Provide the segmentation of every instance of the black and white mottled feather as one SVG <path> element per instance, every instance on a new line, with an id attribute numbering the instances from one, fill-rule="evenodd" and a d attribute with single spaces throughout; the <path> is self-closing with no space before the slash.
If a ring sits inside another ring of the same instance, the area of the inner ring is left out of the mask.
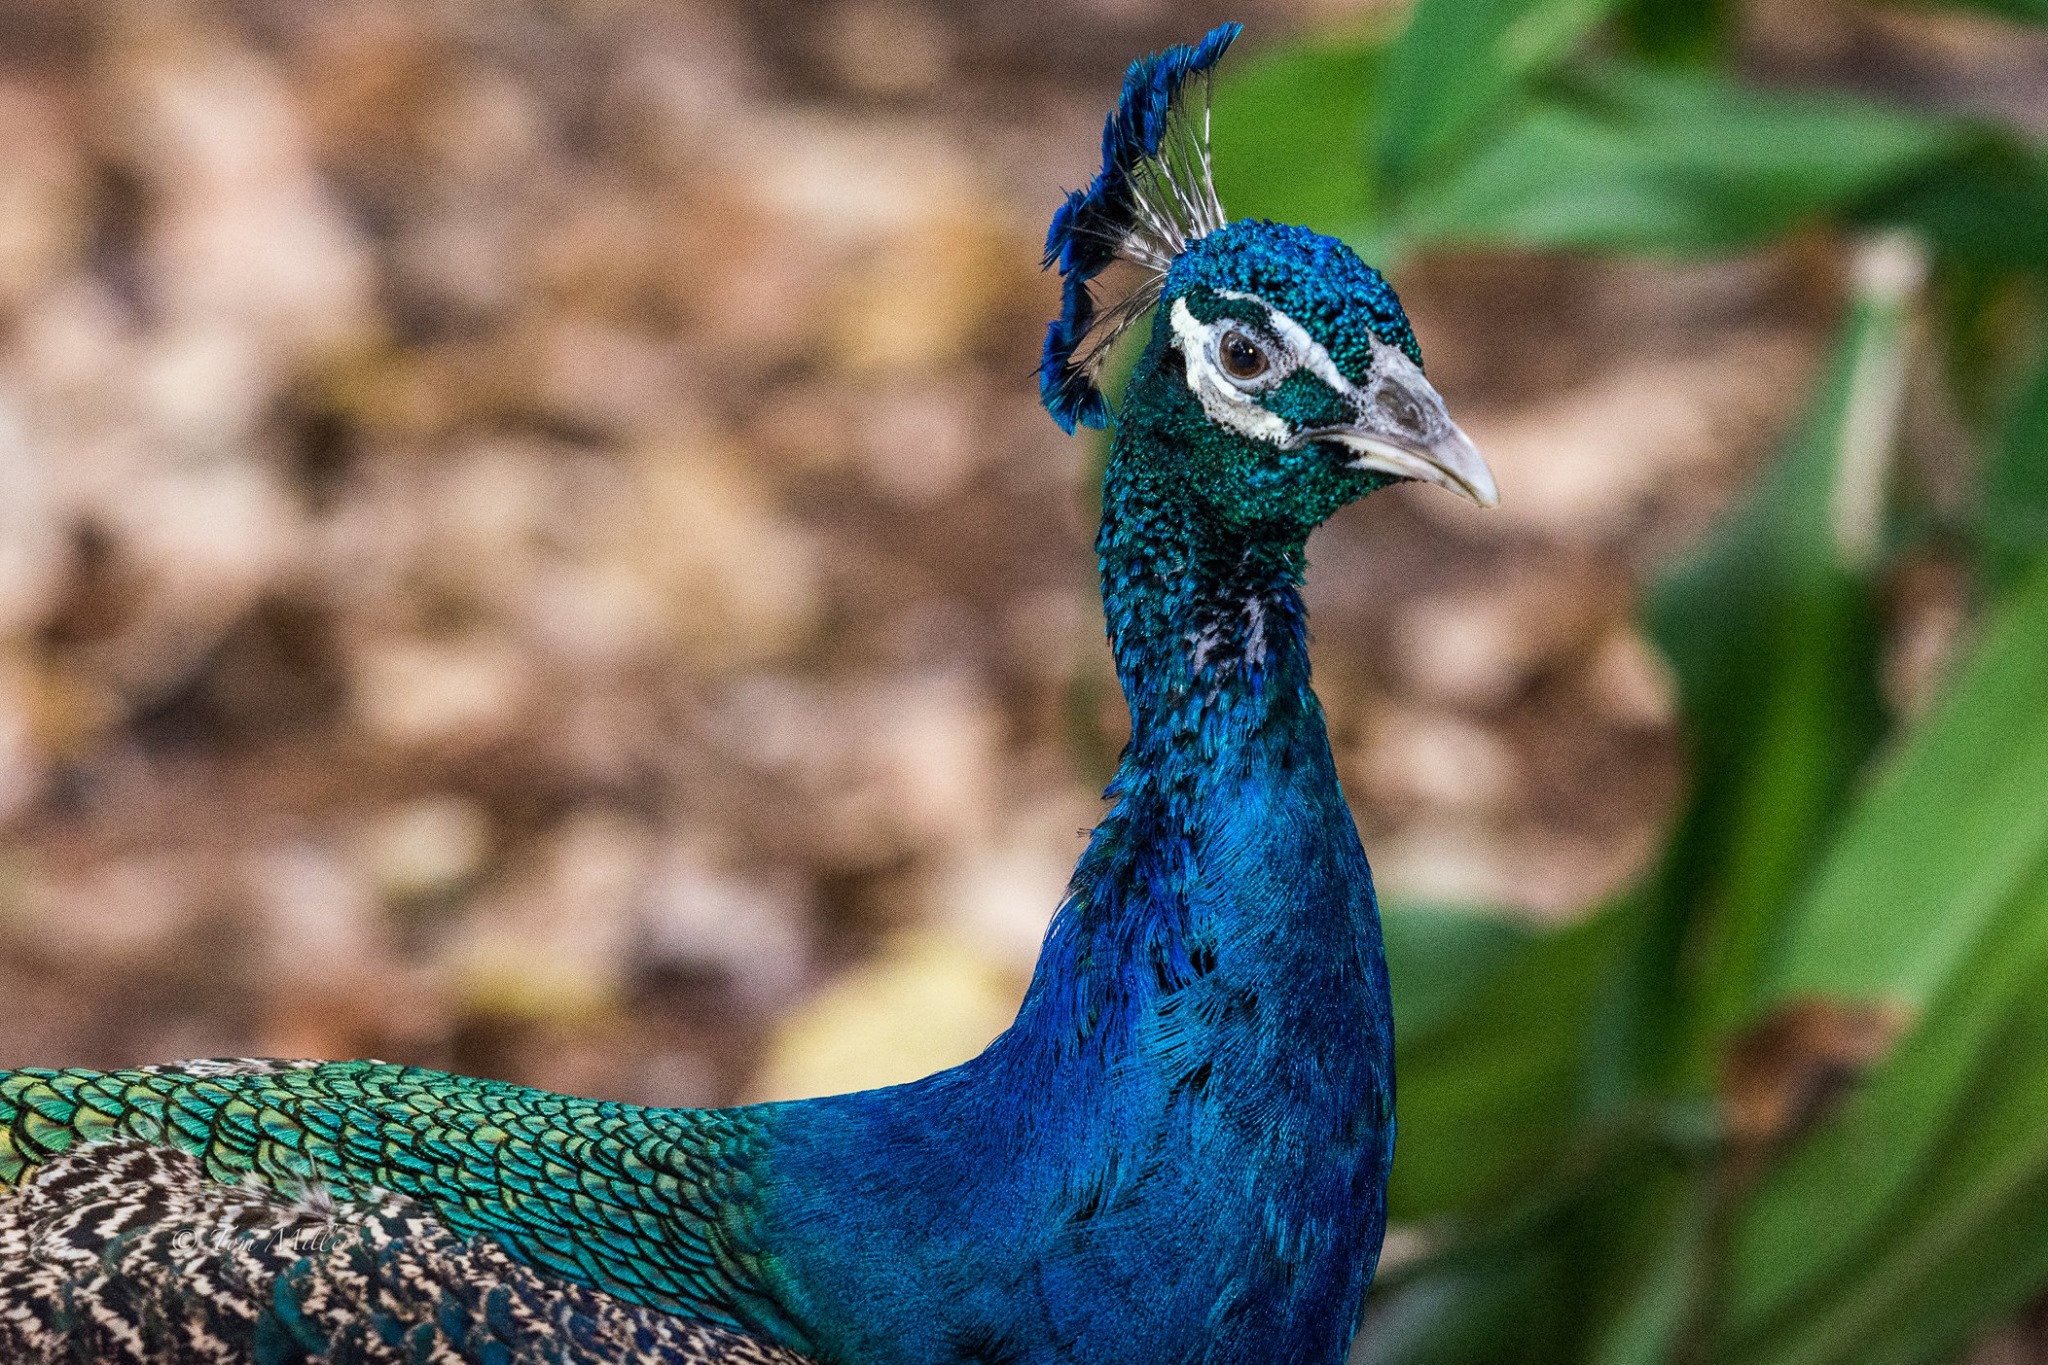
<path id="1" fill-rule="evenodd" d="M 136 1142 L 91 1144 L 43 1164 L 23 1186 L 0 1200 L 0 1361 L 18 1365 L 234 1365 L 244 1362 L 328 1362 L 344 1365 L 476 1362 L 480 1365 L 586 1365 L 633 1360 L 693 1365 L 803 1365 L 799 1357 L 777 1347 L 550 1278 L 513 1259 L 488 1238 L 458 1238 L 415 1202 L 390 1194 L 339 1202 L 316 1186 L 287 1197 L 252 1181 L 230 1186 L 210 1179 L 198 1159 L 176 1150 Z"/>

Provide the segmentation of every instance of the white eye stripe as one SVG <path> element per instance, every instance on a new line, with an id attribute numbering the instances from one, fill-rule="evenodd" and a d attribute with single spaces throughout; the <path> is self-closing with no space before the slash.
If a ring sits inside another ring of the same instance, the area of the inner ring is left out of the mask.
<path id="1" fill-rule="evenodd" d="M 1295 353 L 1300 367 L 1309 371 L 1345 400 L 1362 425 L 1394 436 L 1426 439 L 1435 436 L 1448 422 L 1442 418 L 1441 403 L 1419 368 L 1406 353 L 1368 332 L 1372 375 L 1363 390 L 1339 371 L 1328 351 L 1295 320 L 1254 295 L 1237 291 L 1217 290 L 1218 297 L 1256 303 L 1267 309 L 1267 328 Z M 1415 421 L 1401 421 L 1402 413 L 1412 414 Z M 1416 401 L 1417 394 L 1428 395 L 1428 401 Z M 1306 432 L 1293 439 L 1306 439 Z"/>
<path id="2" fill-rule="evenodd" d="M 1298 367 L 1306 369 L 1340 395 L 1355 399 L 1362 397 L 1359 390 L 1339 370 L 1325 347 L 1292 318 L 1253 295 L 1237 291 L 1217 290 L 1218 297 L 1260 304 L 1267 312 L 1267 326 L 1281 343 L 1289 349 Z"/>
<path id="3" fill-rule="evenodd" d="M 1247 437 L 1282 446 L 1292 434 L 1288 422 L 1259 403 L 1256 397 L 1222 371 L 1216 354 L 1219 335 L 1236 324 L 1231 319 L 1205 324 L 1194 317 L 1184 298 L 1174 300 L 1170 319 L 1176 341 L 1182 353 L 1189 386 L 1211 419 Z M 1276 364 L 1271 374 L 1293 368 L 1291 364 Z"/>
<path id="4" fill-rule="evenodd" d="M 1175 340 L 1182 353 L 1189 386 L 1211 419 L 1249 438 L 1283 446 L 1292 434 L 1288 422 L 1267 409 L 1222 371 L 1215 354 L 1219 334 L 1235 324 L 1233 319 L 1206 324 L 1195 318 L 1183 297 L 1174 299 L 1169 317 Z M 1273 371 L 1284 375 L 1285 370 L 1277 364 Z"/>
<path id="5" fill-rule="evenodd" d="M 1174 300 L 1170 319 L 1176 341 L 1183 354 L 1190 385 L 1210 418 L 1244 435 L 1286 447 L 1303 440 L 1290 423 L 1258 402 L 1256 394 L 1277 386 L 1297 370 L 1304 369 L 1328 386 L 1352 412 L 1363 411 L 1372 397 L 1342 374 L 1325 348 L 1292 318 L 1249 292 L 1217 290 L 1218 297 L 1257 304 L 1267 314 L 1262 325 L 1225 317 L 1206 324 L 1195 318 L 1183 297 Z M 1218 361 L 1219 338 L 1231 329 L 1264 334 L 1273 367 L 1248 384 L 1225 375 Z M 1382 344 L 1373 338 L 1375 369 L 1380 370 Z"/>
<path id="6" fill-rule="evenodd" d="M 1224 297 L 1258 303 L 1266 312 L 1261 324 L 1225 317 L 1206 324 L 1196 318 L 1184 297 L 1173 299 L 1167 318 L 1188 386 L 1212 421 L 1245 437 L 1286 450 L 1325 448 L 1344 468 L 1399 479 L 1437 483 L 1490 508 L 1500 501 L 1495 483 L 1477 449 L 1449 417 L 1443 401 L 1408 354 L 1367 329 L 1368 371 L 1365 384 L 1352 383 L 1336 366 L 1327 349 L 1293 319 L 1252 295 L 1218 291 Z M 1264 406 L 1257 395 L 1302 370 L 1323 382 L 1345 410 L 1335 421 L 1300 427 Z M 1222 371 L 1218 341 L 1237 330 L 1260 334 L 1271 356 L 1279 350 L 1285 363 L 1267 382 L 1233 380 Z"/>

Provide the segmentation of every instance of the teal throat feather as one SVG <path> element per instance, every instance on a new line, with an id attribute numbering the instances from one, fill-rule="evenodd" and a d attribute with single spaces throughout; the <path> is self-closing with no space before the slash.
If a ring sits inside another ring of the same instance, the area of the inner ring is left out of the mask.
<path id="1" fill-rule="evenodd" d="M 643 1109 L 377 1063 L 208 1063 L 134 1072 L 24 1071 L 0 1076 L 0 1358 L 50 1362 L 545 1361 L 817 1362 L 821 1365 L 1164 1365 L 1279 1360 L 1335 1365 L 1344 1358 L 1380 1248 L 1394 1134 L 1391 1011 L 1371 876 L 1340 789 L 1310 675 L 1301 585 L 1310 533 L 1340 507 L 1391 481 L 1423 479 L 1490 505 L 1492 479 L 1425 379 L 1413 334 L 1387 282 L 1339 243 L 1295 227 L 1225 220 L 1209 186 L 1199 92 L 1236 31 L 1135 64 L 1106 133 L 1103 174 L 1061 207 L 1048 242 L 1065 290 L 1040 373 L 1047 408 L 1065 427 L 1109 421 L 1095 377 L 1109 339 L 1150 312 L 1152 328 L 1118 412 L 1098 544 L 1106 619 L 1133 735 L 1013 1026 L 973 1061 L 901 1087 L 799 1102 L 710 1111 Z M 1141 268 L 1137 292 L 1101 302 L 1094 281 L 1119 256 Z"/>

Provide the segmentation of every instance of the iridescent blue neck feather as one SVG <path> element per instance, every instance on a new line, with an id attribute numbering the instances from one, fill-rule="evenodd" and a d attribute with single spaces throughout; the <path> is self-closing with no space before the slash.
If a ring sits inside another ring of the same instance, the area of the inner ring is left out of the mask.
<path id="1" fill-rule="evenodd" d="M 771 1110 L 762 1242 L 782 1248 L 783 1303 L 800 1303 L 807 1345 L 831 1359 L 886 1362 L 1341 1361 L 1380 1245 L 1392 1129 L 1391 1018 L 1370 875 L 1335 776 L 1321 711 L 1311 691 L 1300 586 L 1306 525 L 1235 526 L 1192 492 L 1206 434 L 1155 343 L 1131 388 L 1109 466 L 1099 550 L 1111 640 L 1134 726 L 1104 819 L 1078 868 L 1015 1025 L 975 1062 L 906 1087 Z"/>

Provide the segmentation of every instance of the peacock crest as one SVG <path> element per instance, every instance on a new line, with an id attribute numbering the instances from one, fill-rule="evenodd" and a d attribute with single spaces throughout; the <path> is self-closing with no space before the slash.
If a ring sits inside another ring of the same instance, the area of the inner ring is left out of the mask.
<path id="1" fill-rule="evenodd" d="M 1079 424 L 1100 429 L 1109 421 L 1108 405 L 1096 382 L 1109 349 L 1119 335 L 1157 302 L 1171 263 L 1195 240 L 1223 227 L 1226 219 L 1213 186 L 1209 134 L 1210 72 L 1242 30 L 1235 22 L 1219 26 L 1194 45 L 1180 45 L 1135 61 L 1128 70 L 1119 102 L 1104 124 L 1102 168 L 1085 190 L 1073 191 L 1055 213 L 1048 232 L 1044 265 L 1060 269 L 1063 287 L 1062 313 L 1049 325 L 1039 372 L 1042 400 L 1053 417 L 1069 433 Z M 1138 283 L 1114 299 L 1098 299 L 1093 289 L 1099 276 L 1117 259 L 1138 267 Z"/>

